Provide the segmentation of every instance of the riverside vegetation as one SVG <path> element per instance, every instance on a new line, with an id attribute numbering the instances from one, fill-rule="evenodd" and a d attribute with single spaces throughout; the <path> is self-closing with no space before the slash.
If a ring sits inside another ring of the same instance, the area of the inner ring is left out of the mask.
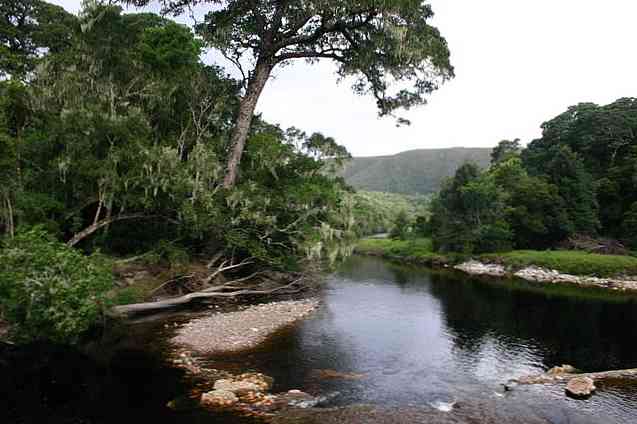
<path id="1" fill-rule="evenodd" d="M 636 237 L 637 181 L 637 99 L 625 98 L 605 106 L 584 103 L 571 107 L 567 111 L 542 125 L 543 135 L 523 149 L 518 140 L 500 142 L 492 153 L 490 166 L 482 171 L 475 163 L 467 163 L 458 168 L 454 176 L 445 181 L 439 193 L 433 197 L 429 214 L 417 216 L 402 214 L 396 217 L 390 240 L 363 240 L 357 247 L 359 252 L 429 264 L 436 263 L 453 264 L 474 256 L 484 262 L 497 263 L 513 270 L 535 266 L 568 274 L 601 277 L 634 277 L 637 273 Z"/>
<path id="2" fill-rule="evenodd" d="M 0 37 L 0 305 L 3 319 L 10 322 L 14 341 L 43 340 L 78 343 L 91 327 L 102 325 L 107 314 L 149 312 L 191 303 L 298 293 L 310 279 L 297 276 L 308 269 L 331 264 L 349 255 L 358 236 L 387 228 L 389 211 L 368 213 L 379 203 L 373 195 L 358 195 L 335 172 L 351 155 L 331 137 L 290 128 L 285 130 L 254 115 L 255 105 L 274 68 L 302 59 L 312 62 L 323 59 L 337 63 L 340 77 L 354 78 L 354 92 L 374 96 L 381 116 L 393 116 L 401 125 L 408 121 L 396 115 L 398 110 L 426 103 L 426 96 L 454 76 L 445 39 L 429 22 L 433 14 L 430 6 L 416 1 L 360 2 L 212 2 L 203 21 L 190 28 L 154 13 L 124 13 L 117 4 L 86 0 L 78 17 L 41 0 L 3 1 Z M 205 49 L 214 48 L 236 66 L 243 78 L 232 79 L 218 66 L 200 61 Z M 179 16 L 194 2 L 161 2 L 164 14 Z M 142 0 L 124 3 L 146 6 L 154 2 Z"/>

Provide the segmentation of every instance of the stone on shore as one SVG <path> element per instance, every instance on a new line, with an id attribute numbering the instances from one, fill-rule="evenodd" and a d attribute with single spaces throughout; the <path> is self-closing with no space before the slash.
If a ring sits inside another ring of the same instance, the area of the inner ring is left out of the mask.
<path id="1" fill-rule="evenodd" d="M 215 408 L 226 408 L 234 406 L 240 399 L 231 391 L 217 389 L 203 394 L 202 393 L 201 400 L 202 405 Z"/>
<path id="2" fill-rule="evenodd" d="M 455 266 L 454 268 L 462 271 L 469 274 L 474 275 L 485 275 L 492 276 L 501 277 L 506 275 L 506 270 L 503 265 L 493 264 L 488 264 L 473 260 L 471 260 Z"/>
<path id="3" fill-rule="evenodd" d="M 577 398 L 584 398 L 588 397 L 596 390 L 596 386 L 594 384 L 594 380 L 588 377 L 575 377 L 568 381 L 565 391 L 568 395 Z"/>

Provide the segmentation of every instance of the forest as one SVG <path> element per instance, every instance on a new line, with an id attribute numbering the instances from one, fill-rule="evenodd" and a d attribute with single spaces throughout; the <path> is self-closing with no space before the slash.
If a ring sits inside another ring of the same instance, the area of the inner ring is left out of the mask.
<path id="1" fill-rule="evenodd" d="M 518 140 L 504 140 L 492 151 L 490 167 L 482 172 L 475 164 L 467 163 L 459 168 L 453 178 L 449 179 L 432 202 L 432 215 L 429 226 L 435 249 L 442 252 L 479 253 L 505 251 L 513 249 L 544 249 L 577 247 L 578 241 L 591 247 L 607 246 L 611 253 L 626 253 L 631 249 L 637 249 L 637 137 L 637 98 L 624 98 L 604 106 L 588 103 L 577 104 L 556 117 L 542 124 L 542 137 L 533 141 L 524 149 Z"/>

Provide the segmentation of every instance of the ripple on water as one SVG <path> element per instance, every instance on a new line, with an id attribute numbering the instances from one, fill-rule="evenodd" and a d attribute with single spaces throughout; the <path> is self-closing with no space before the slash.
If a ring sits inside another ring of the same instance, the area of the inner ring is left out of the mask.
<path id="1" fill-rule="evenodd" d="M 355 422 L 530 423 L 637 423 L 637 387 L 633 384 L 604 382 L 595 396 L 585 401 L 575 401 L 564 396 L 563 386 L 521 386 L 512 392 L 500 391 L 500 384 L 512 378 L 545 370 L 552 366 L 568 363 L 587 371 L 637 367 L 637 337 L 627 337 L 627 329 L 637 329 L 637 311 L 634 301 L 606 300 L 579 295 L 575 298 L 518 284 L 495 284 L 471 280 L 463 274 L 432 272 L 422 269 L 397 266 L 377 258 L 353 257 L 331 278 L 321 311 L 248 359 L 250 366 L 275 378 L 277 390 L 300 388 L 319 394 L 338 392 L 338 396 L 325 400 L 324 405 L 344 408 L 319 412 L 305 411 L 307 422 Z M 365 374 L 359 379 L 317 378 L 316 370 L 333 370 L 337 373 Z M 352 407 L 362 403 L 376 405 L 362 408 Z"/>

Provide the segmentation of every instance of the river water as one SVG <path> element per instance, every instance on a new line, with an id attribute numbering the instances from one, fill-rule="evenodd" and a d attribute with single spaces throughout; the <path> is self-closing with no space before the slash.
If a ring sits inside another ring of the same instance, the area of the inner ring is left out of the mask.
<path id="1" fill-rule="evenodd" d="M 561 387 L 521 386 L 509 392 L 503 391 L 501 384 L 512 378 L 542 372 L 555 365 L 570 364 L 586 372 L 637 367 L 637 303 L 634 299 L 609 294 L 599 290 L 592 291 L 558 286 L 544 287 L 521 282 L 471 279 L 462 274 L 395 265 L 382 259 L 356 256 L 350 259 L 329 279 L 322 309 L 310 319 L 282 334 L 258 352 L 240 358 L 243 364 L 275 377 L 279 391 L 296 388 L 327 396 L 326 406 L 343 406 L 363 403 L 399 409 L 406 408 L 420 410 L 419 419 L 430 415 L 441 421 L 441 411 L 446 411 L 451 422 L 637 423 L 637 384 L 601 382 L 599 392 L 587 401 L 566 398 Z M 351 374 L 340 378 L 334 372 Z"/>
<path id="2" fill-rule="evenodd" d="M 588 400 L 567 399 L 560 386 L 520 386 L 505 392 L 501 384 L 518 376 L 542 372 L 555 365 L 570 364 L 586 372 L 637 367 L 637 299 L 601 291 L 559 286 L 540 286 L 522 282 L 470 278 L 460 273 L 402 266 L 377 258 L 355 256 L 327 280 L 322 307 L 307 320 L 278 334 L 256 352 L 225 358 L 208 358 L 209 366 L 240 372 L 252 369 L 275 377 L 274 391 L 299 389 L 324 398 L 323 407 L 345 409 L 365 403 L 386 412 L 338 420 L 329 411 L 310 422 L 403 423 L 545 423 L 562 424 L 597 423 L 622 424 L 637 423 L 637 383 L 601 381 L 598 392 Z M 216 416 L 202 410 L 173 411 L 165 407 L 166 402 L 189 391 L 180 373 L 159 361 L 161 341 L 171 333 L 162 325 L 155 331 L 151 326 L 136 326 L 97 374 L 109 382 L 98 390 L 86 379 L 84 370 L 75 381 L 53 365 L 46 372 L 55 374 L 46 381 L 66 378 L 78 393 L 59 401 L 76 420 L 62 421 L 90 423 L 124 421 L 163 423 L 246 423 L 233 416 Z M 33 402 L 43 395 L 28 383 L 21 388 L 27 411 L 35 411 Z M 48 391 L 60 393 L 70 389 L 52 389 Z M 42 386 L 41 369 L 36 379 Z"/>

